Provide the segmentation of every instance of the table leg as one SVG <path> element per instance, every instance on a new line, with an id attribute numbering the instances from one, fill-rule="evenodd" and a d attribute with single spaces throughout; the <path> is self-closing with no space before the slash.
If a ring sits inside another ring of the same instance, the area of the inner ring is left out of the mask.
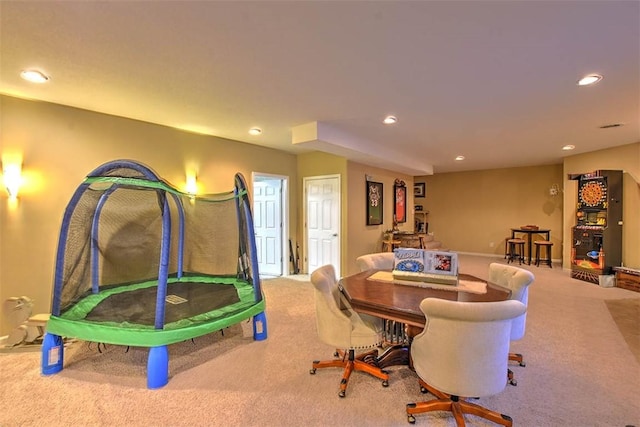
<path id="1" fill-rule="evenodd" d="M 390 366 L 403 365 L 409 365 L 409 346 L 405 345 L 394 345 L 384 350 L 376 359 L 376 365 L 383 369 Z"/>
<path id="2" fill-rule="evenodd" d="M 407 344 L 402 344 L 394 345 L 384 350 L 382 354 L 377 357 L 375 364 L 382 369 L 384 369 L 389 366 L 403 365 L 407 365 L 413 370 L 413 365 L 410 354 L 411 342 L 416 335 L 422 332 L 424 328 L 410 325 L 405 325 L 405 332 L 407 336 Z"/>

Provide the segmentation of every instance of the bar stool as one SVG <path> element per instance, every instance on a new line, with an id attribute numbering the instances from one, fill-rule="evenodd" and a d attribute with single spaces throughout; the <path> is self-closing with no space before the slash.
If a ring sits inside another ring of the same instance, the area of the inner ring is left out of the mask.
<path id="1" fill-rule="evenodd" d="M 508 259 L 509 251 L 509 243 L 510 237 L 506 237 L 504 240 L 504 259 Z"/>
<path id="2" fill-rule="evenodd" d="M 507 256 L 507 262 L 509 263 L 513 261 L 518 260 L 520 265 L 524 260 L 524 252 L 525 240 L 516 238 L 508 239 L 507 242 L 508 251 Z"/>
<path id="3" fill-rule="evenodd" d="M 548 264 L 551 269 L 552 267 L 552 255 L 551 255 L 553 243 L 549 241 L 543 240 L 534 241 L 535 247 L 535 258 L 536 256 L 535 266 L 539 266 L 541 261 Z M 541 247 L 546 249 L 546 258 L 540 258 L 541 254 Z"/>

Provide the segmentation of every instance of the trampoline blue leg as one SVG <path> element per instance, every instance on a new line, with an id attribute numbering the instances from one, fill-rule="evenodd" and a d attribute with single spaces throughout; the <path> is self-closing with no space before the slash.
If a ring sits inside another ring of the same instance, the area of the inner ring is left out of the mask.
<path id="1" fill-rule="evenodd" d="M 149 352 L 147 368 L 147 387 L 150 389 L 156 389 L 165 386 L 168 382 L 168 369 L 169 359 L 167 346 L 151 347 Z"/>
<path id="2" fill-rule="evenodd" d="M 41 369 L 43 375 L 51 375 L 60 372 L 63 368 L 63 364 L 64 344 L 61 336 L 46 333 L 44 337 L 41 349 Z"/>
<path id="3" fill-rule="evenodd" d="M 253 326 L 254 340 L 259 341 L 267 339 L 267 324 L 265 312 L 261 312 L 253 317 Z"/>

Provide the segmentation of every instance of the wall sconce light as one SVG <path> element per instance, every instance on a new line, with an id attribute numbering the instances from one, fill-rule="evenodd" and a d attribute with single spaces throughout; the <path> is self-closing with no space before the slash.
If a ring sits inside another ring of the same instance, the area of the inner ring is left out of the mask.
<path id="1" fill-rule="evenodd" d="M 22 157 L 18 155 L 2 155 L 3 178 L 3 182 L 10 200 L 16 200 L 21 186 L 23 184 L 22 171 Z"/>
<path id="2" fill-rule="evenodd" d="M 197 194 L 198 190 L 197 178 L 195 170 L 187 170 L 186 175 L 186 180 L 185 189 L 188 194 L 192 196 L 194 196 Z"/>
<path id="3" fill-rule="evenodd" d="M 557 196 L 560 192 L 560 189 L 558 184 L 553 184 L 549 189 L 549 195 L 553 197 Z"/>

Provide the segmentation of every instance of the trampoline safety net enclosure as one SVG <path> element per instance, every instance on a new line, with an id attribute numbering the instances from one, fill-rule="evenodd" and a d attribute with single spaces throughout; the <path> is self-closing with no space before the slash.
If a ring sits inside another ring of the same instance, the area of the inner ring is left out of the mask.
<path id="1" fill-rule="evenodd" d="M 168 381 L 168 345 L 213 332 L 253 317 L 254 340 L 262 340 L 267 338 L 264 298 L 261 290 L 249 195 L 243 175 L 235 174 L 233 190 L 226 193 L 199 196 L 183 193 L 162 179 L 147 166 L 131 160 L 117 160 L 102 165 L 89 174 L 74 193 L 64 213 L 57 250 L 51 314 L 42 349 L 42 373 L 47 375 L 59 372 L 63 366 L 63 337 L 120 345 L 150 347 L 147 369 L 148 388 L 163 387 Z"/>

